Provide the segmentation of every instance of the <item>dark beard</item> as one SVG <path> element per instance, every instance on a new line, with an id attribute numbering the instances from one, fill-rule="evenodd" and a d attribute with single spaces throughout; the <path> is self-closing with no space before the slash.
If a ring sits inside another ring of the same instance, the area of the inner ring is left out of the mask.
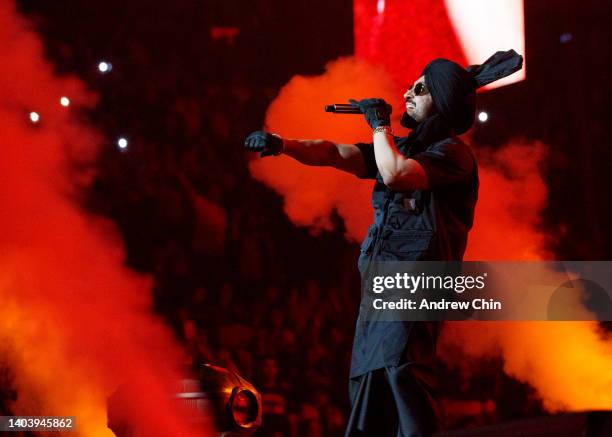
<path id="1" fill-rule="evenodd" d="M 413 130 L 417 127 L 419 123 L 412 117 L 405 112 L 404 112 L 401 118 L 400 123 L 403 127 Z"/>

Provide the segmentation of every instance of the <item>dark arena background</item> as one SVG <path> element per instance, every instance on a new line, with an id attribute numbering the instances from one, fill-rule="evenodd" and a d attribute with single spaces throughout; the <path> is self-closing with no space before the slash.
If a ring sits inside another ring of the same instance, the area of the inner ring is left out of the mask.
<path id="1" fill-rule="evenodd" d="M 263 127 L 290 138 L 323 138 L 347 142 L 372 140 L 363 118 L 324 113 L 324 104 L 372 96 L 383 97 L 394 106 L 392 124 L 399 126 L 404 91 L 431 58 L 446 57 L 464 65 L 480 63 L 497 50 L 514 49 L 525 57 L 524 69 L 502 84 L 479 91 L 476 124 L 464 137 L 478 156 L 481 189 L 465 258 L 469 260 L 612 260 L 611 143 L 606 130 L 611 125 L 612 3 L 601 0 L 296 0 L 185 0 L 89 1 L 1 0 L 0 5 L 0 209 L 0 416 L 75 416 L 77 429 L 65 435 L 112 437 L 140 428 L 143 436 L 220 436 L 219 423 L 208 415 L 229 415 L 238 435 L 342 437 L 349 413 L 347 383 L 360 287 L 356 264 L 360 242 L 372 217 L 370 201 L 371 182 L 325 168 L 307 168 L 284 156 L 261 159 L 243 150 L 245 135 Z M 438 343 L 443 435 L 612 436 L 612 326 L 607 322 L 524 322 L 446 322 Z M 212 377 L 222 388 L 247 387 L 242 395 L 229 389 L 227 399 L 205 393 Z M 10 435 L 48 435 L 42 432 L 20 431 Z"/>

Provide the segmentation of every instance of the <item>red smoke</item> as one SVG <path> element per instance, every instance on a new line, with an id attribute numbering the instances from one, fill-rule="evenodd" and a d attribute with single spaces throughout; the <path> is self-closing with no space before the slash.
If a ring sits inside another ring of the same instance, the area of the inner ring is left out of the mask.
<path id="1" fill-rule="evenodd" d="M 541 142 L 529 143 L 522 141 L 515 141 L 496 151 L 481 149 L 476 150 L 479 167 L 480 188 L 473 230 L 469 235 L 469 243 L 465 256 L 465 260 L 526 260 L 551 259 L 552 255 L 546 248 L 546 244 L 551 236 L 547 236 L 541 227 L 541 215 L 546 205 L 548 189 L 538 169 L 545 158 L 547 149 Z"/>
<path id="2" fill-rule="evenodd" d="M 544 322 L 447 322 L 439 350 L 443 358 L 449 363 L 464 370 L 464 375 L 477 373 L 478 359 L 502 355 L 504 359 L 503 372 L 533 386 L 547 411 L 574 411 L 612 408 L 612 339 L 599 330 L 596 322 Z"/>
<path id="3" fill-rule="evenodd" d="M 612 375 L 608 369 L 612 369 L 612 339 L 601 332 L 596 322 L 547 322 L 446 322 L 439 344 L 440 355 L 451 365 L 462 368 L 464 376 L 477 372 L 478 366 L 474 360 L 501 355 L 504 360 L 504 373 L 533 386 L 547 411 L 601 409 L 612 409 Z M 542 229 L 541 216 L 546 204 L 548 190 L 538 170 L 546 156 L 546 147 L 540 143 L 527 144 L 517 141 L 496 152 L 480 150 L 478 154 L 481 186 L 473 231 L 470 233 L 466 259 L 477 260 L 526 260 L 553 259 L 546 244 L 553 236 Z"/>
<path id="4" fill-rule="evenodd" d="M 10 410 L 19 415 L 74 415 L 77 423 L 76 436 L 113 436 L 106 426 L 106 399 L 122 382 L 130 381 L 135 389 L 129 395 L 132 409 L 125 412 L 127 421 L 144 423 L 144 435 L 178 436 L 201 435 L 185 428 L 185 420 L 169 398 L 186 357 L 160 319 L 151 313 L 151 278 L 133 272 L 123 266 L 125 254 L 120 237 L 113 224 L 83 212 L 75 202 L 80 189 L 86 186 L 92 175 L 74 172 L 74 162 L 90 163 L 101 143 L 100 136 L 73 117 L 74 106 L 92 106 L 96 99 L 75 77 L 54 77 L 52 66 L 44 61 L 42 43 L 15 11 L 12 2 L 0 2 L 0 50 L 4 61 L 0 74 L 0 142 L 3 158 L 0 162 L 0 203 L 3 212 L 0 219 L 0 352 L 13 373 L 18 397 Z M 40 114 L 40 122 L 34 126 L 28 119 L 29 110 Z M 73 103 L 68 109 L 59 105 L 59 98 L 65 94 Z"/>
<path id="5" fill-rule="evenodd" d="M 397 124 L 403 103 L 402 95 L 394 91 L 398 88 L 383 70 L 368 63 L 354 58 L 343 58 L 327 64 L 325 75 L 314 77 L 295 76 L 281 91 L 279 95 L 269 108 L 266 119 L 267 128 L 288 138 L 323 138 L 339 142 L 353 143 L 360 141 L 370 141 L 370 130 L 361 116 L 332 114 L 322 111 L 326 103 L 345 102 L 350 98 L 359 98 L 371 96 L 383 97 L 396 108 L 393 119 Z M 331 227 L 330 214 L 334 208 L 344 217 L 347 229 L 347 238 L 359 241 L 373 218 L 369 202 L 371 191 L 371 183 L 333 169 L 306 167 L 285 156 L 252 160 L 250 169 L 254 176 L 276 189 L 285 196 L 285 211 L 294 223 L 304 226 L 311 226 L 314 231 Z"/>

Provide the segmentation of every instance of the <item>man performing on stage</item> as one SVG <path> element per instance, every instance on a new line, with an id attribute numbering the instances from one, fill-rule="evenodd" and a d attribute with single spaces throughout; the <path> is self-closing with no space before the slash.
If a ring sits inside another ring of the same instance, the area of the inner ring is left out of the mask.
<path id="1" fill-rule="evenodd" d="M 382 99 L 367 99 L 351 103 L 362 111 L 373 132 L 372 143 L 338 144 L 323 140 L 290 140 L 259 130 L 246 137 L 245 145 L 248 150 L 261 152 L 261 156 L 285 154 L 306 165 L 331 166 L 362 178 L 375 179 L 373 193 L 374 221 L 362 243 L 358 266 L 363 273 L 370 262 L 380 260 L 412 261 L 417 260 L 462 260 L 466 248 L 468 232 L 472 226 L 478 188 L 477 164 L 471 149 L 457 137 L 471 128 L 475 113 L 475 89 L 520 70 L 523 58 L 511 50 L 507 52 L 498 52 L 481 65 L 464 69 L 455 63 L 444 59 L 436 59 L 427 65 L 421 75 L 405 93 L 406 108 L 401 120 L 401 125 L 413 130 L 407 137 L 395 137 L 390 126 L 391 107 Z M 432 377 L 438 326 L 436 322 L 368 322 L 361 313 L 357 321 L 352 356 L 349 389 L 352 409 L 345 436 L 398 437 L 428 436 L 436 430 L 437 416 Z"/>

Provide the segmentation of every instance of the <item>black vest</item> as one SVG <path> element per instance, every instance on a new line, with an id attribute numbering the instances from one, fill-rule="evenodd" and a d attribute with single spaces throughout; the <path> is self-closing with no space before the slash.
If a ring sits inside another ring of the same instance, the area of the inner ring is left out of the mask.
<path id="1" fill-rule="evenodd" d="M 374 209 L 374 222 L 370 227 L 362 244 L 358 264 L 359 271 L 363 273 L 371 261 L 461 260 L 466 247 L 468 232 L 472 225 L 478 187 L 477 169 L 474 161 L 474 171 L 470 178 L 464 183 L 439 189 L 396 192 L 388 188 L 383 182 L 381 175 L 377 172 L 372 197 L 372 205 Z M 426 363 L 434 360 L 438 326 L 436 322 L 373 322 L 364 320 L 360 311 L 354 339 L 351 369 L 351 377 L 387 366 L 396 366 L 404 362 Z M 406 157 L 411 157 L 447 142 L 462 142 L 448 129 L 436 123 L 428 131 L 422 126 L 407 137 L 396 138 L 395 143 L 399 151 Z"/>

